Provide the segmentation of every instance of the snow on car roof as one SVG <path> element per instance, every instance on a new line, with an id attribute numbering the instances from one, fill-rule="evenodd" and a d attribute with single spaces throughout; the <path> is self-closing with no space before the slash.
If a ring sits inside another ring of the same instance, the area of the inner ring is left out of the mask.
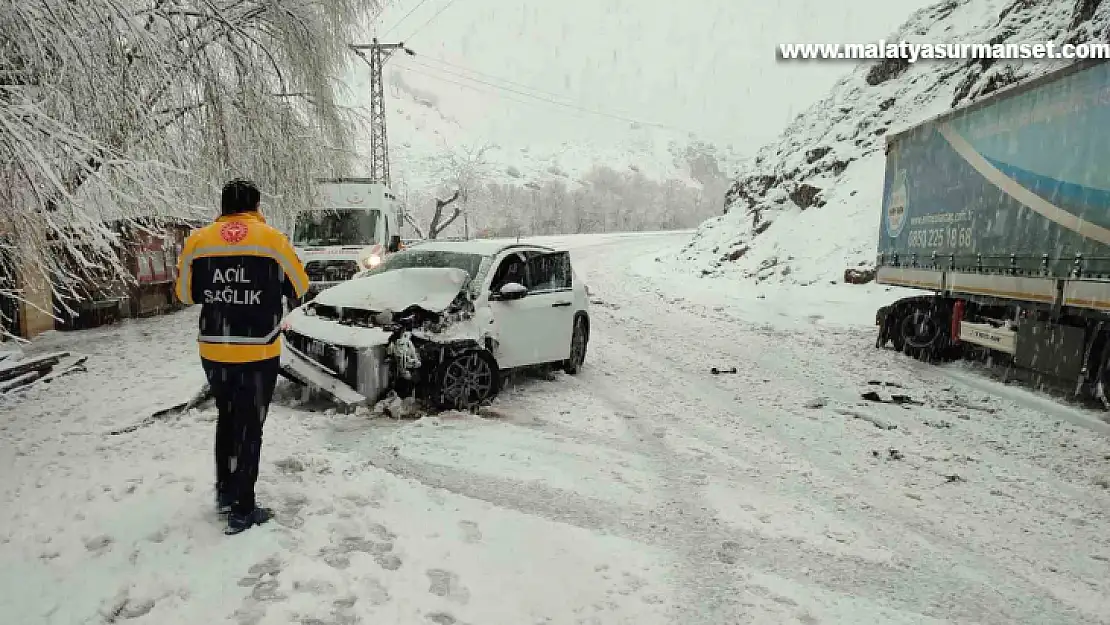
<path id="1" fill-rule="evenodd" d="M 442 251 L 462 253 L 468 253 L 491 256 L 508 249 L 517 247 L 553 251 L 557 251 L 547 246 L 531 243 L 519 242 L 509 239 L 478 239 L 466 241 L 439 241 L 435 240 L 423 241 L 412 245 L 409 249 L 414 249 L 434 251 Z"/>

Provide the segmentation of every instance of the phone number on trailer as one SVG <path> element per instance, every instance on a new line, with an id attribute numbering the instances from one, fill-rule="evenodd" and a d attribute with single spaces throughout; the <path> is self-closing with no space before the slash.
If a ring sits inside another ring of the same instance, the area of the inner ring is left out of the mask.
<path id="1" fill-rule="evenodd" d="M 926 229 L 911 231 L 908 236 L 908 244 L 909 248 L 933 249 L 971 248 L 973 240 L 971 228 L 950 227 L 952 228 L 945 228 Z"/>

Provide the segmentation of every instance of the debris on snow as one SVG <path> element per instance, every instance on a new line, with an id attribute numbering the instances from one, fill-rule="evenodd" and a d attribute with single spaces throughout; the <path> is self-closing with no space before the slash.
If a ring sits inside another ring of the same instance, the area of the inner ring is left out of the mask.
<path id="1" fill-rule="evenodd" d="M 59 352 L 36 356 L 27 357 L 20 351 L 6 350 L 0 353 L 0 395 L 11 394 L 18 391 L 22 391 L 38 383 L 48 383 L 66 374 L 86 371 L 84 364 L 89 360 L 87 356 L 70 357 L 69 352 Z"/>
<path id="2" fill-rule="evenodd" d="M 876 273 L 875 269 L 862 269 L 854 267 L 850 267 L 845 270 L 843 278 L 844 283 L 849 284 L 867 284 L 871 282 L 875 279 Z"/>
<path id="3" fill-rule="evenodd" d="M 819 409 L 824 407 L 828 405 L 828 399 L 824 397 L 819 397 L 808 401 L 802 406 L 808 409 Z"/>
<path id="4" fill-rule="evenodd" d="M 714 375 L 727 374 L 734 374 L 738 373 L 737 367 L 732 367 L 728 369 L 720 369 L 717 367 L 712 367 L 709 372 Z"/>
<path id="5" fill-rule="evenodd" d="M 953 427 L 953 423 L 944 420 L 938 421 L 931 421 L 927 420 L 923 421 L 924 425 L 938 429 L 949 429 Z"/>
<path id="6" fill-rule="evenodd" d="M 861 398 L 869 401 L 879 402 L 883 402 L 883 400 L 878 393 L 873 391 L 869 391 L 861 394 Z"/>
<path id="7" fill-rule="evenodd" d="M 875 426 L 876 428 L 884 430 L 894 430 L 899 427 L 895 424 L 888 423 L 876 417 L 855 411 L 846 409 L 837 409 L 836 412 L 843 415 L 868 422 Z"/>
<path id="8" fill-rule="evenodd" d="M 414 397 L 401 397 L 394 391 L 390 391 L 387 396 L 375 404 L 371 414 L 384 416 L 395 419 L 402 419 L 419 417 L 422 413 L 420 409 L 419 403 Z"/>
<path id="9" fill-rule="evenodd" d="M 886 457 L 887 459 L 894 460 L 904 460 L 904 455 L 901 451 L 892 448 L 888 450 L 887 454 L 884 456 L 880 451 L 874 450 L 871 452 L 874 458 L 879 458 Z"/>
<path id="10" fill-rule="evenodd" d="M 912 405 L 923 406 L 924 403 L 913 399 L 907 395 L 893 394 L 890 399 L 891 403 L 902 405 Z"/>
<path id="11" fill-rule="evenodd" d="M 888 403 L 900 405 L 914 405 L 921 406 L 925 403 L 913 399 L 907 395 L 901 394 L 892 394 L 889 399 L 883 399 L 881 395 L 874 391 L 869 391 L 861 394 L 861 398 L 869 401 L 881 403 Z"/>
<path id="12" fill-rule="evenodd" d="M 162 420 L 179 416 L 189 411 L 200 407 L 213 398 L 210 386 L 205 384 L 190 400 L 159 410 L 133 425 L 109 431 L 109 435 L 119 435 L 133 432 Z"/>

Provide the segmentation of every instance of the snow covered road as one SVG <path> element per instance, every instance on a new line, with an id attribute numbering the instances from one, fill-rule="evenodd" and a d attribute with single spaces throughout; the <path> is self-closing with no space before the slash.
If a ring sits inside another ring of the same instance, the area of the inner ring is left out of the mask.
<path id="1" fill-rule="evenodd" d="M 521 376 L 483 416 L 448 414 L 409 422 L 275 407 L 266 429 L 259 497 L 278 510 L 276 522 L 234 538 L 224 537 L 211 505 L 212 411 L 195 413 L 122 436 L 105 435 L 163 405 L 185 400 L 202 380 L 193 345 L 195 311 L 38 341 L 34 349 L 90 353 L 89 370 L 0 405 L 0 623 L 472 624 L 979 623 L 1110 623 L 1110 439 L 1083 425 L 1095 417 L 1058 405 L 1046 416 L 1043 399 L 970 375 L 958 366 L 930 367 L 873 347 L 873 307 L 894 297 L 872 287 L 816 286 L 787 291 L 731 286 L 683 274 L 666 260 L 690 235 L 567 237 L 578 272 L 593 292 L 593 330 L 586 369 L 578 376 Z M 860 399 L 867 391 L 905 395 L 915 402 L 901 405 Z"/>

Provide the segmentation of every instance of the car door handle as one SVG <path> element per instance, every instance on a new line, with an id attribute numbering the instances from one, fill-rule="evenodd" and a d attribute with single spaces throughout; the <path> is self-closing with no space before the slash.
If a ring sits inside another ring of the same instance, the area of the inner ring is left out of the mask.
<path id="1" fill-rule="evenodd" d="M 562 302 L 557 302 L 551 305 L 553 307 L 564 307 L 571 306 L 573 302 L 567 301 L 560 301 Z"/>

